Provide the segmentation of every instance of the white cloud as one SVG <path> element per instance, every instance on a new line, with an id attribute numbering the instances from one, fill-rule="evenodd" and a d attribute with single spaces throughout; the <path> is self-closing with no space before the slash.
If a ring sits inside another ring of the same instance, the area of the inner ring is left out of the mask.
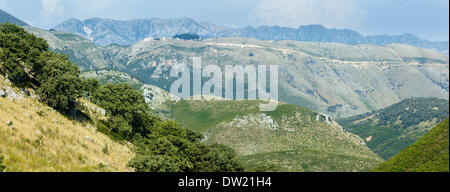
<path id="1" fill-rule="evenodd" d="M 293 27 L 297 28 L 301 25 L 316 24 L 321 24 L 328 27 L 345 28 L 349 28 L 356 29 L 360 28 L 367 14 L 367 12 L 359 6 L 358 2 L 354 0 L 261 0 L 252 10 L 249 15 L 249 22 L 253 25 L 275 25 Z"/>
<path id="2" fill-rule="evenodd" d="M 48 22 L 55 18 L 56 17 L 58 17 L 64 14 L 65 9 L 64 5 L 61 0 L 41 0 L 41 6 L 42 8 L 40 13 L 41 19 L 43 19 L 44 22 Z"/>

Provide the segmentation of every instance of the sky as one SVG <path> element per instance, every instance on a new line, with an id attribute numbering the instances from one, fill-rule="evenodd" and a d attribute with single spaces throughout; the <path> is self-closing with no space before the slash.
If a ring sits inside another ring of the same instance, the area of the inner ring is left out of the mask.
<path id="1" fill-rule="evenodd" d="M 66 20 L 72 18 L 85 19 L 95 17 L 118 19 L 123 20 L 158 17 L 163 18 L 173 18 L 188 17 L 200 21 L 208 21 L 216 24 L 237 27 L 267 25 L 271 26 L 275 25 L 298 28 L 300 25 L 321 24 L 329 28 L 346 28 L 354 30 L 366 35 L 383 34 L 392 35 L 406 33 L 411 33 L 423 38 L 434 41 L 449 40 L 449 0 L 443 0 L 188 0 L 98 0 L 0 0 L 0 9 L 4 10 L 33 26 L 49 29 Z"/>

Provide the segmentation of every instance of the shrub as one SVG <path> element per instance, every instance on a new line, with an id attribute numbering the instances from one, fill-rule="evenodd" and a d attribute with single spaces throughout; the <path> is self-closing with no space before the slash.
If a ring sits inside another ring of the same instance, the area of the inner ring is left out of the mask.
<path id="1" fill-rule="evenodd" d="M 3 162 L 4 156 L 0 154 L 0 172 L 3 172 L 5 169 L 7 167 L 2 164 Z"/>

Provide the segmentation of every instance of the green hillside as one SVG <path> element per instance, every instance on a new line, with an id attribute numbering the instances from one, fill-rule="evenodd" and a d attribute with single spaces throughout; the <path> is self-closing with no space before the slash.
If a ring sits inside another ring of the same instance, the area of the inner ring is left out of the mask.
<path id="1" fill-rule="evenodd" d="M 375 169 L 376 172 L 449 172 L 449 120 L 448 118 L 437 126 L 415 143 L 410 146 L 388 161 L 385 162 Z"/>
<path id="2" fill-rule="evenodd" d="M 375 152 L 385 159 L 389 159 L 416 141 L 449 115 L 449 104 L 448 100 L 435 98 L 413 98 L 404 100 L 401 102 L 380 110 L 356 116 L 338 120 L 337 122 L 344 127 L 344 129 L 357 135 L 365 139 L 368 146 Z"/>
<path id="3" fill-rule="evenodd" d="M 184 101 L 170 102 L 172 116 L 184 126 L 203 132 L 205 137 L 204 142 L 220 143 L 235 149 L 239 157 L 244 163 L 247 169 L 251 171 L 300 171 L 304 172 L 323 171 L 341 171 L 345 172 L 360 171 L 369 171 L 384 160 L 372 152 L 359 137 L 345 131 L 336 123 L 331 121 L 329 117 L 300 106 L 288 104 L 280 104 L 274 112 L 259 112 L 259 104 L 263 101 L 232 101 L 228 100 L 192 101 Z"/>

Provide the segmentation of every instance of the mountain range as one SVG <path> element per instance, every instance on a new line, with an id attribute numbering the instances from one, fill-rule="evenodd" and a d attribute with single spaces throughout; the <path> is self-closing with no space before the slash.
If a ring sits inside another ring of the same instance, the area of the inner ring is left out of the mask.
<path id="1" fill-rule="evenodd" d="M 70 19 L 54 27 L 53 30 L 75 33 L 89 39 L 99 46 L 106 46 L 111 44 L 126 45 L 131 45 L 147 38 L 171 38 L 175 35 L 185 33 L 196 34 L 203 38 L 238 37 L 253 38 L 261 40 L 293 40 L 307 42 L 328 42 L 348 44 L 352 45 L 363 44 L 388 45 L 391 44 L 406 44 L 424 48 L 432 49 L 442 53 L 448 55 L 449 42 L 434 42 L 422 39 L 412 34 L 407 33 L 399 35 L 374 35 L 366 36 L 352 30 L 346 29 L 330 29 L 320 25 L 310 25 L 294 28 L 275 26 L 265 26 L 237 28 L 218 25 L 208 22 L 198 22 L 189 18 L 167 19 L 156 18 L 146 19 L 138 19 L 126 21 L 98 18 L 92 18 L 81 21 L 77 19 Z"/>
<path id="2" fill-rule="evenodd" d="M 93 70 L 106 69 L 124 72 L 148 84 L 154 85 L 168 91 L 172 82 L 176 79 L 169 76 L 171 66 L 175 63 L 183 62 L 191 66 L 193 55 L 201 57 L 204 66 L 214 64 L 223 69 L 225 65 L 251 65 L 264 64 L 268 65 L 279 64 L 279 97 L 280 101 L 307 107 L 330 115 L 335 118 L 351 116 L 383 108 L 412 97 L 429 97 L 448 98 L 449 86 L 448 57 L 431 50 L 400 44 L 383 46 L 369 45 L 351 45 L 332 43 L 302 42 L 294 41 L 267 41 L 245 38 L 229 38 L 207 39 L 200 41 L 188 41 L 168 39 L 155 40 L 149 39 L 144 40 L 130 46 L 111 45 L 106 47 L 97 46 L 87 39 L 80 36 L 69 33 L 55 31 L 48 31 L 32 27 L 24 27 L 30 32 L 47 40 L 52 50 L 69 55 L 71 61 L 77 64 L 83 70 Z"/>

